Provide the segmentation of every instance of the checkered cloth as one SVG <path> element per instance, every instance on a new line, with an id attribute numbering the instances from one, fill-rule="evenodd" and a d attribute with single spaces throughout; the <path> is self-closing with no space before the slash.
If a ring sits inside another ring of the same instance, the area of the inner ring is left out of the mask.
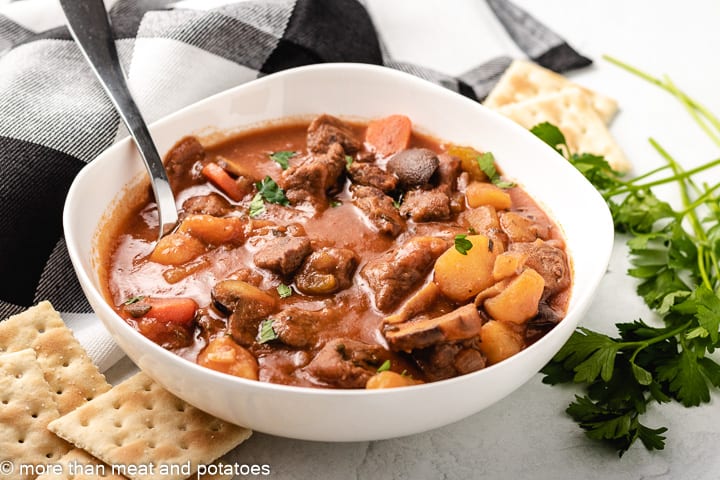
<path id="1" fill-rule="evenodd" d="M 102 369 L 118 359 L 117 350 L 96 321 L 74 275 L 63 238 L 61 220 L 62 208 L 70 183 L 83 166 L 125 134 L 118 117 L 69 35 L 59 6 L 50 0 L 27 0 L 0 5 L 0 225 L 0 319 L 12 315 L 41 300 L 50 300 L 74 329 Z M 512 59 L 508 56 L 494 57 L 458 78 L 412 64 L 396 62 L 386 54 L 366 8 L 355 0 L 279 0 L 224 2 L 219 8 L 207 9 L 206 2 L 194 0 L 116 0 L 109 11 L 121 59 L 137 101 L 149 122 L 198 100 L 244 82 L 291 67 L 322 62 L 357 62 L 379 64 L 403 70 L 480 101 L 485 97 Z M 487 0 L 488 7 L 511 40 L 531 59 L 554 70 L 563 71 L 589 65 L 591 61 L 577 53 L 564 40 L 507 0 Z"/>

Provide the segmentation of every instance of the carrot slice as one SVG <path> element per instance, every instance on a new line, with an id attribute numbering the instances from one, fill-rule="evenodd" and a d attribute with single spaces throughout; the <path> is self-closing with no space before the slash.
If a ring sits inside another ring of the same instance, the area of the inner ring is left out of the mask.
<path id="1" fill-rule="evenodd" d="M 142 302 L 149 304 L 151 308 L 147 312 L 143 317 L 151 318 L 164 323 L 173 323 L 185 325 L 189 325 L 194 320 L 198 306 L 194 299 L 183 297 L 175 298 L 147 298 Z"/>
<path id="2" fill-rule="evenodd" d="M 377 153 L 383 156 L 388 156 L 407 148 L 409 144 L 412 131 L 412 122 L 407 116 L 401 115 L 393 115 L 383 118 L 374 120 L 369 123 L 366 131 L 365 140 L 368 144 L 372 146 Z"/>
<path id="3" fill-rule="evenodd" d="M 230 175 L 220 166 L 214 163 L 208 163 L 202 168 L 201 173 L 213 183 L 217 187 L 235 201 L 240 201 L 245 195 L 245 193 Z"/>

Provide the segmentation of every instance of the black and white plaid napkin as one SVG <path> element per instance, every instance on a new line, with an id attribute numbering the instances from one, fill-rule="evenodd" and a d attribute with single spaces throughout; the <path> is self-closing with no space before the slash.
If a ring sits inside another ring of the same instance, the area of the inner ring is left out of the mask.
<path id="1" fill-rule="evenodd" d="M 0 7 L 0 276 L 0 320 L 42 300 L 50 300 L 90 348 L 89 352 L 103 369 L 114 361 L 110 340 L 98 343 L 98 332 L 81 333 L 90 325 L 91 310 L 74 275 L 63 239 L 61 220 L 62 206 L 71 181 L 83 166 L 125 134 L 118 117 L 70 37 L 57 2 L 37 0 L 32 2 L 12 2 Z M 494 57 L 456 78 L 421 66 L 394 61 L 385 51 L 366 8 L 355 0 L 245 0 L 208 10 L 197 9 L 202 2 L 178 2 L 174 0 L 117 0 L 111 5 L 110 14 L 119 52 L 132 88 L 146 119 L 150 121 L 217 92 L 264 75 L 300 65 L 325 62 L 356 62 L 381 64 L 408 72 L 477 100 L 482 100 L 512 60 L 509 56 Z M 591 61 L 577 53 L 561 38 L 508 0 L 486 0 L 495 19 L 526 56 L 553 70 L 562 71 L 589 65 Z"/>

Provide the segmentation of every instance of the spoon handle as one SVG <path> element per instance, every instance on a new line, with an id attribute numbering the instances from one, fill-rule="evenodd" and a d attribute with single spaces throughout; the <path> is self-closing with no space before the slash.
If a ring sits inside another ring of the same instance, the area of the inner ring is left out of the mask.
<path id="1" fill-rule="evenodd" d="M 177 210 L 172 190 L 164 166 L 143 118 L 129 90 L 122 70 L 112 34 L 107 13 L 102 0 L 59 0 L 66 16 L 70 32 L 108 95 L 134 140 L 151 178 L 151 184 L 158 208 L 160 227 L 160 237 L 171 231 L 175 226 L 178 220 Z"/>

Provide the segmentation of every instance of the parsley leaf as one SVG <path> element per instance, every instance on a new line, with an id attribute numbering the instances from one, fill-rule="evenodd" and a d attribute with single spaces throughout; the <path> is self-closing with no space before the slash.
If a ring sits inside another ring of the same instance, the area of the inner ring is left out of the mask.
<path id="1" fill-rule="evenodd" d="M 493 184 L 501 188 L 510 188 L 516 185 L 512 182 L 504 181 L 499 175 L 495 166 L 495 162 L 494 155 L 490 152 L 486 152 L 476 158 L 478 165 L 483 172 Z"/>
<path id="2" fill-rule="evenodd" d="M 468 251 L 473 248 L 472 242 L 466 238 L 468 234 L 457 234 L 454 239 L 454 244 L 455 248 L 459 253 L 466 256 Z"/>
<path id="3" fill-rule="evenodd" d="M 332 200 L 331 202 L 330 200 L 330 205 L 332 208 L 336 208 L 342 205 L 343 204 L 341 201 L 337 200 Z"/>
<path id="4" fill-rule="evenodd" d="M 350 155 L 345 155 L 346 167 L 347 168 L 349 168 L 353 162 L 353 157 Z"/>
<path id="5" fill-rule="evenodd" d="M 691 176 L 719 165 L 720 158 L 686 171 L 656 140 L 650 139 L 650 143 L 665 161 L 665 165 L 626 182 L 601 156 L 570 151 L 562 131 L 545 122 L 531 131 L 562 155 L 595 186 L 608 205 L 617 232 L 627 233 L 631 267 L 627 274 L 638 279 L 637 293 L 658 316 L 661 326 L 650 325 L 641 320 L 616 324 L 618 338 L 580 327 L 543 370 L 543 382 L 553 385 L 572 381 L 583 386 L 586 395 L 576 397 L 567 410 L 588 436 L 612 445 L 621 455 L 638 439 L 649 450 L 664 448 L 666 427 L 654 428 L 643 425 L 640 420 L 652 402 L 665 403 L 674 400 L 688 407 L 711 401 L 711 387 L 720 387 L 720 364 L 709 356 L 720 344 L 720 184 L 697 186 Z M 714 139 L 720 136 L 720 120 L 676 88 L 669 80 L 654 78 L 616 60 L 607 58 L 613 63 L 667 90 L 681 102 L 705 131 Z M 654 194 L 653 187 L 671 183 L 679 187 L 682 207 L 677 210 Z M 669 175 L 658 178 L 661 171 L 670 171 Z"/>
<path id="6" fill-rule="evenodd" d="M 295 156 L 298 153 L 294 151 L 280 151 L 276 152 L 272 152 L 269 156 L 272 160 L 279 164 L 282 169 L 285 170 L 289 167 L 289 159 Z"/>
<path id="7" fill-rule="evenodd" d="M 289 201 L 286 197 L 284 192 L 270 176 L 266 176 L 262 181 L 255 183 L 259 193 L 264 200 L 268 202 L 285 206 L 289 205 Z"/>
<path id="8" fill-rule="evenodd" d="M 281 283 L 277 288 L 277 291 L 281 299 L 282 298 L 286 298 L 291 296 L 293 292 L 291 288 L 291 287 Z"/>
<path id="9" fill-rule="evenodd" d="M 557 152 L 564 156 L 565 156 L 565 152 L 569 151 L 565 137 L 558 127 L 548 122 L 544 122 L 534 126 L 534 127 L 529 130 L 536 136 L 550 146 Z M 564 151 L 559 147 L 564 147 Z"/>
<path id="10" fill-rule="evenodd" d="M 264 205 L 263 197 L 261 193 L 257 193 L 253 198 L 250 204 L 249 211 L 249 216 L 253 218 L 257 217 L 264 213 L 265 213 L 266 209 Z"/>
<path id="11" fill-rule="evenodd" d="M 145 299 L 147 297 L 143 295 L 137 295 L 139 296 L 134 296 L 129 298 L 123 302 L 123 305 L 131 305 L 135 303 L 139 302 Z"/>
<path id="12" fill-rule="evenodd" d="M 385 360 L 379 368 L 378 366 L 377 373 L 380 373 L 385 371 L 389 371 L 391 367 L 391 361 L 388 359 L 389 360 Z"/>
<path id="13" fill-rule="evenodd" d="M 267 318 L 260 323 L 259 330 L 256 340 L 259 344 L 263 344 L 277 339 L 278 336 L 273 327 L 273 318 Z"/>

